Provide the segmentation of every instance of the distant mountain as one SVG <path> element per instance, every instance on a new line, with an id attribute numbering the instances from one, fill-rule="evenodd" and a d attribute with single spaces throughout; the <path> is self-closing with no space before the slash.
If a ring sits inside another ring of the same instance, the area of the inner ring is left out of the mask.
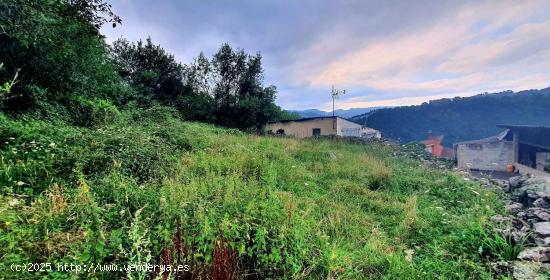
<path id="1" fill-rule="evenodd" d="M 316 109 L 308 109 L 304 110 L 289 110 L 289 112 L 297 113 L 298 114 L 302 117 L 304 118 L 317 117 L 325 116 L 327 113 L 327 112 Z"/>
<path id="2" fill-rule="evenodd" d="M 404 142 L 419 141 L 425 139 L 428 131 L 433 131 L 434 135 L 444 135 L 443 143 L 447 146 L 451 146 L 454 142 L 478 139 L 495 135 L 503 129 L 495 127 L 499 124 L 550 125 L 550 87 L 539 90 L 530 90 L 518 92 L 508 91 L 497 93 L 486 93 L 470 97 L 457 97 L 450 99 L 444 99 L 434 100 L 420 105 L 380 109 L 369 114 L 352 118 L 355 121 L 363 123 L 382 132 L 383 136 Z"/>
<path id="3" fill-rule="evenodd" d="M 352 118 L 352 117 L 365 114 L 377 109 L 384 108 L 382 107 L 370 107 L 368 108 L 357 108 L 343 109 L 339 109 L 335 110 L 335 115 L 345 118 Z M 305 110 L 289 110 L 292 112 L 298 113 L 301 117 L 308 118 L 313 117 L 332 116 L 332 111 L 324 111 L 316 109 L 307 109 Z"/>

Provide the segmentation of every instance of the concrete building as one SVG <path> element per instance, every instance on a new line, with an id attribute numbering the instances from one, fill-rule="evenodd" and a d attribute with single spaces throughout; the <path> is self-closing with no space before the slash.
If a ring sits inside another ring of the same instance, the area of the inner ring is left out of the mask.
<path id="1" fill-rule="evenodd" d="M 304 118 L 296 120 L 286 120 L 274 122 L 270 122 L 265 125 L 264 131 L 271 134 L 288 135 L 300 138 L 335 135 L 346 137 L 363 137 L 361 136 L 379 137 L 380 133 L 372 129 L 365 130 L 362 125 L 340 117 L 330 117 L 324 117 Z"/>
<path id="2" fill-rule="evenodd" d="M 454 145 L 458 168 L 465 170 L 501 171 L 506 171 L 509 164 L 513 164 L 513 150 L 512 135 L 508 129 L 507 129 L 498 135 L 482 139 L 470 141 L 459 142 Z"/>
<path id="3" fill-rule="evenodd" d="M 512 165 L 522 173 L 531 173 L 531 174 L 547 176 L 550 171 L 550 127 L 542 126 L 508 125 L 499 125 L 497 126 L 506 129 L 499 135 L 478 140 L 461 142 L 455 144 L 455 148 L 458 167 L 462 169 L 497 171 L 506 171 L 508 165 Z"/>
<path id="4" fill-rule="evenodd" d="M 513 165 L 522 173 L 529 173 L 542 176 L 548 176 L 550 172 L 550 126 L 538 126 L 516 125 L 498 125 L 498 127 L 507 129 L 512 133 L 513 152 Z"/>

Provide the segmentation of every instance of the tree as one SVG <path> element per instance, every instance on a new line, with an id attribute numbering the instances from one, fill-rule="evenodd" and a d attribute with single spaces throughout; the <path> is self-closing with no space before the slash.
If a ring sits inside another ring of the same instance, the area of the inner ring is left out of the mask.
<path id="1" fill-rule="evenodd" d="M 50 115 L 53 108 L 75 106 L 75 100 L 105 98 L 116 102 L 123 93 L 123 87 L 113 65 L 109 62 L 106 45 L 98 30 L 101 25 L 107 22 L 120 23 L 120 18 L 112 13 L 108 4 L 101 0 L 87 1 L 77 1 L 59 0 L 55 1 L 17 0 L 9 0 L 0 2 L 0 62 L 4 63 L 6 71 L 0 74 L 0 79 L 4 80 L 19 69 L 19 81 L 6 96 L 4 110 L 15 112 L 42 112 L 46 115 Z"/>
<path id="2" fill-rule="evenodd" d="M 37 117 L 57 118 L 85 126 L 95 125 L 97 120 L 107 120 L 107 116 L 116 115 L 116 110 L 131 101 L 135 101 L 142 106 L 151 106 L 156 103 L 176 108 L 184 118 L 215 123 L 220 125 L 244 129 L 258 129 L 269 120 L 278 118 L 282 111 L 275 103 L 276 87 L 263 85 L 263 71 L 260 54 L 250 55 L 239 49 L 234 49 L 224 43 L 210 61 L 201 53 L 193 63 L 182 65 L 159 45 L 155 45 L 150 38 L 134 43 L 123 39 L 117 40 L 110 49 L 99 32 L 102 25 L 121 23 L 121 19 L 111 11 L 111 6 L 104 0 L 6 0 L 0 2 L 0 61 L 6 69 L 0 72 L 0 81 L 10 81 L 18 72 L 18 83 L 9 83 L 9 90 L 2 89 L 3 111 L 13 114 L 32 114 Z"/>
<path id="3" fill-rule="evenodd" d="M 193 63 L 184 66 L 184 72 L 183 70 L 185 89 L 185 94 L 178 98 L 176 106 L 184 118 L 191 120 L 196 120 L 208 122 L 214 122 L 215 120 L 214 114 L 215 110 L 213 97 L 210 93 L 213 80 L 210 61 L 201 52 Z"/>
<path id="4" fill-rule="evenodd" d="M 137 91 L 136 99 L 145 105 L 150 105 L 153 99 L 166 105 L 174 105 L 179 96 L 184 95 L 184 85 L 183 66 L 175 60 L 174 56 L 168 53 L 159 45 L 154 45 L 150 37 L 144 42 L 140 40 L 136 43 L 131 43 L 124 39 L 120 39 L 114 42 L 112 48 L 112 54 L 115 62 L 119 70 L 119 74 L 133 86 Z"/>
<path id="5" fill-rule="evenodd" d="M 258 129 L 269 120 L 275 117 L 280 110 L 275 104 L 276 90 L 276 86 L 263 87 L 263 69 L 261 63 L 261 55 L 257 54 L 253 56 L 248 55 L 242 50 L 238 50 L 234 51 L 228 44 L 223 44 L 211 61 L 214 85 L 212 86 L 215 109 L 216 122 L 222 125 L 244 129 Z"/>

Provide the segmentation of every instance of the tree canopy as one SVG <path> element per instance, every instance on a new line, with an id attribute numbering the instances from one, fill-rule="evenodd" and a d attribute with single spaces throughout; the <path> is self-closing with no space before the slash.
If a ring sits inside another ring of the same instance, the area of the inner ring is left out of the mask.
<path id="1" fill-rule="evenodd" d="M 243 129 L 257 129 L 266 122 L 288 115 L 275 104 L 276 86 L 265 86 L 260 53 L 251 55 L 240 49 L 235 49 L 224 43 L 210 60 L 201 53 L 193 62 L 186 65 L 177 61 L 174 56 L 148 38 L 133 43 L 121 38 L 108 47 L 98 29 L 105 24 L 117 25 L 122 22 L 105 0 L 59 0 L 51 1 L 9 0 L 0 2 L 0 61 L 4 66 L 0 73 L 0 81 L 4 84 L 18 74 L 18 82 L 12 85 L 9 92 L 2 93 L 2 111 L 12 114 L 31 114 L 36 117 L 62 119 L 78 125 L 92 125 L 98 121 L 106 121 L 121 108 L 130 104 L 148 108 L 156 104 L 174 107 L 183 118 Z"/>

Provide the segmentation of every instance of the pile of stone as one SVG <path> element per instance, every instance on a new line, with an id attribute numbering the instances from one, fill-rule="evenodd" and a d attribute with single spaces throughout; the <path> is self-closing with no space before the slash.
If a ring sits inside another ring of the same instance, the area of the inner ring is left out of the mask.
<path id="1" fill-rule="evenodd" d="M 509 178 L 508 182 L 499 182 L 499 186 L 506 192 L 510 194 L 510 200 L 506 208 L 510 216 L 496 216 L 492 217 L 492 221 L 500 226 L 500 231 L 504 236 L 511 237 L 514 242 L 524 244 L 525 248 L 518 256 L 518 260 L 510 264 L 506 264 L 501 262 L 493 265 L 496 271 L 502 270 L 507 271 L 502 267 L 508 267 L 511 271 L 515 279 L 546 279 L 546 273 L 550 273 L 550 179 L 525 175 Z"/>

